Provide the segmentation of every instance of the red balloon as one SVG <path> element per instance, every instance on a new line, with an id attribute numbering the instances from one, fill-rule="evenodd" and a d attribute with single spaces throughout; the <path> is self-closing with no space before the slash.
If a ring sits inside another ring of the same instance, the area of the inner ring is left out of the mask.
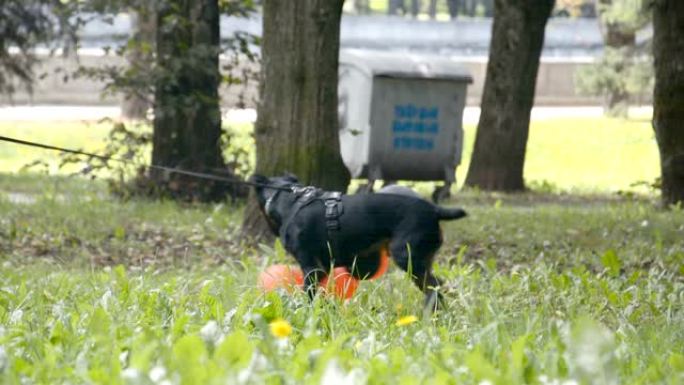
<path id="1" fill-rule="evenodd" d="M 334 269 L 332 274 L 333 278 L 333 282 L 329 285 L 329 276 L 324 277 L 319 284 L 327 290 L 333 292 L 338 297 L 344 299 L 349 299 L 352 297 L 359 285 L 359 280 L 353 277 L 345 267 L 338 267 Z"/>

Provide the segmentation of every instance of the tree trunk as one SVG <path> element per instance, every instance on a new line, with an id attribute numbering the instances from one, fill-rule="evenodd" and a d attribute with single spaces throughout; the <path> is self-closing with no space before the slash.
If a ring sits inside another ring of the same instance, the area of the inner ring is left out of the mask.
<path id="1" fill-rule="evenodd" d="M 153 46 L 155 41 L 156 19 L 154 13 L 147 9 L 137 10 L 132 12 L 132 21 L 134 32 L 134 46 L 130 48 L 127 57 L 130 68 L 137 72 L 142 74 L 149 73 L 152 67 L 151 63 L 153 59 L 151 51 L 146 49 L 146 46 Z M 132 93 L 125 95 L 122 101 L 122 118 L 129 120 L 142 120 L 146 118 L 148 109 L 151 107 L 150 102 L 146 97 L 146 92 L 135 90 L 141 94 Z"/>
<path id="2" fill-rule="evenodd" d="M 156 43 L 158 67 L 166 72 L 156 81 L 152 160 L 152 164 L 205 172 L 212 172 L 225 167 L 220 144 L 222 134 L 218 90 L 221 78 L 218 65 L 219 43 L 219 9 L 217 0 L 169 0 L 158 10 L 157 19 L 158 29 Z M 205 201 L 220 199 L 225 187 L 206 180 L 173 175 L 169 177 L 160 172 L 153 172 L 152 176 L 166 193 L 179 198 Z"/>
<path id="3" fill-rule="evenodd" d="M 483 11 L 483 16 L 486 17 L 491 17 L 493 16 L 494 8 L 494 0 L 484 0 L 482 1 Z"/>
<path id="4" fill-rule="evenodd" d="M 451 21 L 457 19 L 460 7 L 461 7 L 462 0 L 447 0 L 447 6 Z M 436 7 L 436 0 L 431 0 L 431 9 Z M 432 16 L 430 16 L 434 19 L 436 17 Z"/>
<path id="5" fill-rule="evenodd" d="M 402 15 L 406 13 L 405 10 L 405 0 L 388 0 L 388 14 L 391 15 L 397 15 L 399 14 L 399 10 L 401 9 L 401 13 Z M 336 3 L 338 0 L 333 1 Z"/>
<path id="6" fill-rule="evenodd" d="M 554 4 L 553 0 L 534 1 L 514 0 L 496 0 L 489 59 L 482 100 L 481 111 L 473 154 L 465 183 L 469 186 L 475 186 L 487 190 L 519 191 L 524 189 L 523 170 L 531 109 L 533 105 L 537 74 L 544 37 L 545 27 Z"/>
<path id="7" fill-rule="evenodd" d="M 421 1 L 419 0 L 411 0 L 411 14 L 413 18 L 417 18 L 421 10 Z"/>
<path id="8" fill-rule="evenodd" d="M 338 64 L 341 14 L 344 0 L 321 0 L 299 1 L 265 0 L 263 9 L 262 77 L 255 129 L 257 159 L 255 172 L 269 176 L 290 172 L 297 175 L 303 183 L 310 184 L 329 190 L 346 191 L 351 176 L 343 163 L 340 153 L 337 107 Z M 267 228 L 253 198 L 246 209 L 243 234 L 258 238 L 266 233 Z"/>
<path id="9" fill-rule="evenodd" d="M 431 19 L 436 19 L 437 9 L 437 0 L 429 0 L 428 10 L 428 14 Z M 447 1 L 450 5 L 450 0 L 448 0 Z"/>
<path id="10" fill-rule="evenodd" d="M 682 53 L 684 49 L 684 2 L 680 0 L 662 0 L 655 3 L 653 12 L 655 73 L 654 110 L 653 124 L 660 152 L 661 166 L 662 200 L 665 205 L 674 204 L 678 202 L 684 203 L 684 57 Z"/>
<path id="11" fill-rule="evenodd" d="M 370 12 L 369 0 L 354 0 L 354 7 L 357 14 L 369 14 Z"/>
<path id="12" fill-rule="evenodd" d="M 463 12 L 462 11 L 463 14 L 468 16 L 473 17 L 475 16 L 476 4 L 476 0 L 464 0 L 462 4 Z"/>
<path id="13" fill-rule="evenodd" d="M 613 0 L 599 0 L 598 7 L 599 19 L 599 26 L 603 37 L 604 45 L 606 50 L 621 50 L 621 54 L 625 56 L 625 60 L 634 53 L 636 46 L 636 30 L 627 26 L 623 23 L 615 22 L 607 22 L 605 14 L 607 10 L 613 5 Z M 604 109 L 610 115 L 614 115 L 626 117 L 628 110 L 629 98 L 629 94 L 624 87 L 617 87 L 607 91 L 607 93 L 604 97 Z M 616 75 L 619 79 L 626 69 L 627 65 L 615 67 Z"/>

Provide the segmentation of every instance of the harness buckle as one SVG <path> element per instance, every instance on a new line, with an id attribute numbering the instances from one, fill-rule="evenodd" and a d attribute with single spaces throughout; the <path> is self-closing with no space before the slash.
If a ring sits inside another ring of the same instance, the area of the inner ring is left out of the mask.
<path id="1" fill-rule="evenodd" d="M 341 193 L 331 193 L 324 201 L 325 209 L 326 227 L 328 231 L 340 229 L 339 217 L 342 213 L 341 198 Z"/>

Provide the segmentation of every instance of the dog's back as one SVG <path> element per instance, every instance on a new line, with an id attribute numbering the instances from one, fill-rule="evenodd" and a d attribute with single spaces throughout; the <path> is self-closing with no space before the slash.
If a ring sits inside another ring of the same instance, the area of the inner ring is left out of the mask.
<path id="1" fill-rule="evenodd" d="M 380 194 L 391 194 L 407 196 L 414 197 L 419 199 L 423 199 L 416 191 L 408 187 L 394 184 L 388 185 L 381 188 L 378 192 Z"/>

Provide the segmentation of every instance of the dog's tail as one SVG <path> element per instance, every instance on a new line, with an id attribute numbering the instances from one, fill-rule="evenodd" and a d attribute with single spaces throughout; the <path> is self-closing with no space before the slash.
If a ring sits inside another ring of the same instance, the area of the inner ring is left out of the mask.
<path id="1" fill-rule="evenodd" d="M 437 213 L 439 220 L 453 220 L 465 217 L 467 214 L 463 209 L 459 208 L 446 208 L 438 206 L 434 206 Z"/>

